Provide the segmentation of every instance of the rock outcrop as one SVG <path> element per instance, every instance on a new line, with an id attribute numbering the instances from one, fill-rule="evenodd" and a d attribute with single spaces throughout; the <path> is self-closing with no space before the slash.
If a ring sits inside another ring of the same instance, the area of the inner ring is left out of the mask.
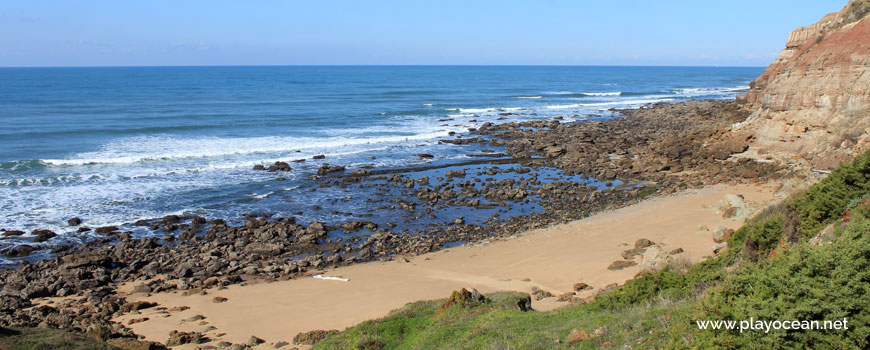
<path id="1" fill-rule="evenodd" d="M 745 155 L 760 159 L 791 162 L 818 168 L 832 167 L 870 147 L 870 53 L 870 20 L 866 19 L 870 9 L 870 0 L 852 0 L 839 12 L 826 15 L 818 23 L 797 29 L 789 35 L 785 48 L 763 74 L 750 84 L 750 91 L 741 97 L 753 111 L 745 122 L 735 125 L 734 132 L 751 134 L 750 148 Z"/>

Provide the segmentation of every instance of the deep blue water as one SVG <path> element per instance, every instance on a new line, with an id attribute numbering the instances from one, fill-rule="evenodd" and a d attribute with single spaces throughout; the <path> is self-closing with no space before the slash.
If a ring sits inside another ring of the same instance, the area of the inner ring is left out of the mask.
<path id="1" fill-rule="evenodd" d="M 452 131 L 460 133 L 488 121 L 527 120 L 564 116 L 568 121 L 588 118 L 590 114 L 608 114 L 607 108 L 636 107 L 650 102 L 708 98 L 732 98 L 762 72 L 763 68 L 679 67 L 469 67 L 455 66 L 325 67 L 150 67 L 128 68 L 0 68 L 0 228 L 28 230 L 44 228 L 66 231 L 66 220 L 79 215 L 90 226 L 115 224 L 176 213 L 192 213 L 214 217 L 235 217 L 244 212 L 286 212 L 293 201 L 318 202 L 318 194 L 299 191 L 322 161 L 309 160 L 313 155 L 326 154 L 325 163 L 348 165 L 401 166 L 425 162 L 414 155 L 431 152 L 441 162 L 466 158 L 469 149 L 436 143 Z M 275 183 L 275 174 L 250 170 L 254 164 L 297 159 L 310 158 L 306 163 L 295 163 L 285 182 Z M 307 219 L 322 219 L 322 214 L 312 213 Z"/>

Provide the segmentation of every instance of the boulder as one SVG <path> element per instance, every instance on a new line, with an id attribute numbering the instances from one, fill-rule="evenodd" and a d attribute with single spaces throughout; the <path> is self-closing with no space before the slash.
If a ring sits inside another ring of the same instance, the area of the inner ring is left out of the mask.
<path id="1" fill-rule="evenodd" d="M 249 254 L 252 254 L 268 256 L 272 256 L 280 254 L 282 249 L 279 245 L 271 243 L 255 242 L 245 245 L 244 251 Z"/>
<path id="2" fill-rule="evenodd" d="M 721 243 L 727 241 L 735 231 L 723 226 L 719 226 L 713 231 L 712 236 L 714 243 Z"/>
<path id="3" fill-rule="evenodd" d="M 20 236 L 25 234 L 25 232 L 24 231 L 16 230 L 7 230 L 2 233 L 2 236 L 5 237 Z"/>
<path id="4" fill-rule="evenodd" d="M 5 249 L 0 252 L 8 257 L 12 258 L 16 258 L 25 257 L 37 250 L 39 250 L 39 248 L 33 246 L 27 245 L 19 245 L 12 248 Z"/>
<path id="5" fill-rule="evenodd" d="M 120 229 L 116 226 L 105 226 L 103 227 L 99 227 L 95 229 L 95 233 L 105 235 L 110 235 L 114 233 Z"/>
<path id="6" fill-rule="evenodd" d="M 158 305 L 156 302 L 142 301 L 136 301 L 134 302 L 126 303 L 120 307 L 120 312 L 127 312 L 136 311 L 140 310 L 154 307 Z"/>
<path id="7" fill-rule="evenodd" d="M 288 171 L 292 170 L 292 169 L 288 163 L 280 161 L 276 161 L 274 165 L 269 166 L 266 170 L 271 172 L 282 171 Z"/>
<path id="8" fill-rule="evenodd" d="M 166 346 L 170 347 L 182 345 L 187 344 L 199 344 L 203 342 L 204 336 L 199 332 L 182 332 L 175 330 L 169 333 L 169 337 L 166 343 Z"/>
<path id="9" fill-rule="evenodd" d="M 531 295 L 526 295 L 526 296 L 519 298 L 516 303 L 517 309 L 520 311 L 525 312 L 533 310 L 532 307 Z"/>
<path id="10" fill-rule="evenodd" d="M 590 289 L 592 289 L 592 287 L 585 283 L 580 282 L 573 284 L 573 288 L 574 292 L 578 292 Z"/>
<path id="11" fill-rule="evenodd" d="M 331 166 L 327 163 L 323 163 L 319 168 L 317 172 L 317 175 L 326 175 L 332 173 L 341 172 L 345 171 L 346 168 L 343 166 Z"/>
<path id="12" fill-rule="evenodd" d="M 654 243 L 648 239 L 642 238 L 636 241 L 634 245 L 635 248 L 638 249 L 642 248 L 646 248 L 653 245 Z"/>
<path id="13" fill-rule="evenodd" d="M 446 171 L 444 174 L 445 177 L 452 178 L 463 178 L 467 175 L 466 174 L 465 170 L 449 170 L 451 171 Z"/>
<path id="14" fill-rule="evenodd" d="M 718 202 L 715 207 L 716 211 L 720 213 L 723 219 L 743 220 L 749 217 L 751 211 L 741 196 L 730 194 L 726 194 L 723 199 Z"/>
<path id="15" fill-rule="evenodd" d="M 564 147 L 560 146 L 549 146 L 544 149 L 545 156 L 548 158 L 556 158 L 566 153 L 566 149 Z"/>
<path id="16" fill-rule="evenodd" d="M 255 336 L 251 336 L 248 341 L 247 344 L 247 345 L 253 347 L 267 342 L 263 339 Z"/>
<path id="17" fill-rule="evenodd" d="M 68 225 L 72 227 L 78 226 L 82 223 L 82 219 L 78 217 L 75 217 L 68 220 Z"/>
<path id="18" fill-rule="evenodd" d="M 35 230 L 31 232 L 33 233 L 31 234 L 35 236 L 33 241 L 34 243 L 38 243 L 47 241 L 52 238 L 57 236 L 58 235 L 54 232 L 49 230 Z"/>
<path id="19" fill-rule="evenodd" d="M 654 245 L 647 248 L 642 257 L 642 261 L 640 265 L 642 271 L 646 271 L 655 272 L 660 271 L 667 267 L 673 258 L 662 248 Z"/>
<path id="20" fill-rule="evenodd" d="M 618 260 L 610 264 L 607 268 L 609 270 L 621 270 L 626 268 L 629 267 L 637 265 L 636 261 L 630 260 Z"/>

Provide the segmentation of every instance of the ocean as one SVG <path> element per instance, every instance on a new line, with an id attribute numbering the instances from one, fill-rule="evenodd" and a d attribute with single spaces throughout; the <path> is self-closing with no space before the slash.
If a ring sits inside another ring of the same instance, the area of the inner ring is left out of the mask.
<path id="1" fill-rule="evenodd" d="M 361 167 L 385 168 L 468 160 L 473 147 L 437 143 L 485 123 L 542 119 L 563 116 L 566 122 L 615 116 L 609 109 L 637 107 L 653 102 L 673 102 L 691 99 L 729 99 L 740 93 L 764 68 L 670 67 L 441 66 L 271 66 L 247 67 L 0 68 L 0 228 L 10 230 L 51 229 L 61 234 L 75 230 L 65 223 L 71 217 L 80 217 L 88 227 L 115 225 L 172 214 L 196 215 L 238 221 L 243 213 L 264 212 L 296 217 L 303 221 L 329 221 L 339 212 L 370 210 L 363 199 L 351 201 L 339 200 L 350 195 L 341 191 L 314 191 L 311 177 L 323 162 L 355 169 Z M 253 170 L 253 165 L 307 158 L 303 163 L 291 163 L 292 171 L 279 174 Z M 432 154 L 434 158 L 419 158 L 420 153 Z M 323 206 L 324 210 L 310 210 L 313 205 Z M 312 160 L 312 156 L 325 155 L 323 160 Z"/>

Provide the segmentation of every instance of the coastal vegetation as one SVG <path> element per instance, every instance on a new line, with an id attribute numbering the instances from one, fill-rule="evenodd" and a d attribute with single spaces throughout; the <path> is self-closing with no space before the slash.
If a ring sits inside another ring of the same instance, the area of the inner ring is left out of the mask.
<path id="1" fill-rule="evenodd" d="M 114 350 L 121 349 L 110 345 L 87 337 L 83 335 L 61 330 L 46 328 L 24 328 L 8 329 L 0 328 L 0 350 L 39 350 L 44 349 L 67 350 Z"/>
<path id="2" fill-rule="evenodd" d="M 500 293 L 487 295 L 485 301 L 471 301 L 464 305 L 451 305 L 439 300 L 413 303 L 392 312 L 386 318 L 366 322 L 330 336 L 317 345 L 316 349 L 478 349 L 621 348 L 626 344 L 636 348 L 695 348 L 699 349 L 752 348 L 778 349 L 811 348 L 837 349 L 866 348 L 870 343 L 870 300 L 865 297 L 870 284 L 870 157 L 870 151 L 841 166 L 819 183 L 754 217 L 729 238 L 729 249 L 684 271 L 672 267 L 628 281 L 622 287 L 589 301 L 549 312 L 522 311 L 515 307 L 524 294 Z M 849 330 L 842 330 L 698 330 L 697 320 L 747 320 L 751 317 L 756 320 L 848 320 Z"/>

